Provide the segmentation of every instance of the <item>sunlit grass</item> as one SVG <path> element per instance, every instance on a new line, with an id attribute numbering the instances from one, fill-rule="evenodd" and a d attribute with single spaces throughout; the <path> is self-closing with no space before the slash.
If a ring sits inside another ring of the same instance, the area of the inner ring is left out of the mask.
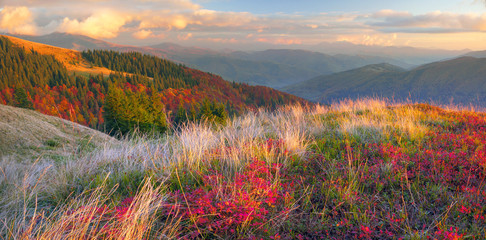
<path id="1" fill-rule="evenodd" d="M 192 123 L 161 136 L 131 136 L 119 142 L 95 148 L 89 154 L 75 155 L 62 162 L 40 157 L 35 163 L 13 163 L 7 159 L 0 163 L 0 217 L 2 221 L 1 234 L 8 239 L 39 239 L 88 238 L 94 239 L 195 238 L 290 238 L 294 239 L 337 238 L 450 238 L 468 236 L 479 238 L 485 234 L 485 160 L 485 115 L 479 112 L 446 110 L 426 105 L 390 103 L 381 100 L 366 99 L 316 107 L 286 106 L 274 112 L 259 110 L 230 120 L 223 126 L 206 123 Z M 128 218 L 120 219 L 112 213 L 126 205 L 127 201 L 135 213 Z M 77 224 L 73 222 L 86 218 L 90 220 Z M 109 230 L 98 231 L 102 226 Z"/>

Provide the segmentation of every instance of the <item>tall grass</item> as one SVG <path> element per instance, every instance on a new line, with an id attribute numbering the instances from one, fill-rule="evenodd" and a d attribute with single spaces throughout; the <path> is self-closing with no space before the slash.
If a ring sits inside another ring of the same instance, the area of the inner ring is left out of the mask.
<path id="1" fill-rule="evenodd" d="M 224 126 L 217 126 L 204 122 L 188 124 L 165 135 L 154 138 L 143 136 L 131 137 L 116 143 L 98 147 L 88 154 L 80 156 L 75 155 L 60 163 L 41 157 L 33 163 L 22 163 L 5 159 L 0 164 L 0 235 L 5 239 L 120 239 L 174 238 L 180 226 L 180 217 L 175 214 L 161 222 L 157 213 L 165 205 L 167 183 L 176 179 L 181 190 L 186 182 L 177 174 L 186 172 L 203 173 L 210 169 L 217 169 L 228 177 L 241 173 L 254 157 L 261 159 L 269 165 L 280 164 L 284 167 L 289 166 L 297 159 L 306 159 L 319 140 L 328 139 L 332 140 L 332 136 L 342 136 L 363 143 L 420 141 L 428 130 L 423 121 L 432 117 L 409 105 L 391 104 L 374 98 L 355 101 L 345 101 L 328 106 L 285 106 L 274 112 L 261 110 L 228 120 Z M 347 153 L 349 181 L 341 190 L 342 198 L 347 198 L 362 187 L 358 181 L 366 164 L 351 152 Z M 128 215 L 121 219 L 113 214 L 113 207 L 123 202 L 125 188 L 132 189 L 134 198 L 128 206 Z M 287 204 L 290 209 L 307 196 L 297 196 Z M 272 185 L 277 186 L 279 177 L 272 175 Z M 134 180 L 139 188 L 130 188 Z M 245 227 L 247 235 L 252 232 Z M 137 176 L 141 176 L 141 180 L 135 180 Z M 237 194 L 235 188 L 231 196 Z"/>

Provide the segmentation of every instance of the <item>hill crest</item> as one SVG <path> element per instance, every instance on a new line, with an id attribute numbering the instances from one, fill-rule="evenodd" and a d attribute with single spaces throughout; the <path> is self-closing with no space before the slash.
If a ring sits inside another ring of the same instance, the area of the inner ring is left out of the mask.
<path id="1" fill-rule="evenodd" d="M 81 125 L 58 117 L 50 116 L 31 110 L 4 105 L 0 104 L 0 158 L 11 155 L 32 156 L 38 157 L 39 152 L 61 156 L 67 156 L 80 150 L 81 147 L 85 147 L 89 145 L 95 146 L 105 144 L 116 140 L 109 136 L 96 130 Z"/>
<path id="2" fill-rule="evenodd" d="M 93 66 L 82 58 L 81 52 L 74 50 L 63 48 L 58 47 L 40 43 L 30 41 L 6 35 L 0 35 L 7 38 L 14 44 L 27 50 L 34 50 L 40 54 L 47 55 L 52 55 L 67 68 L 68 71 L 75 72 L 83 72 L 91 74 L 101 74 L 108 75 L 113 72 L 106 68 Z"/>

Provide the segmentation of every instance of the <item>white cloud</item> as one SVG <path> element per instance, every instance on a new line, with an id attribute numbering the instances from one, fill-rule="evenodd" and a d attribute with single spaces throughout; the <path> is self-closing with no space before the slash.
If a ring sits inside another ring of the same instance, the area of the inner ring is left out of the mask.
<path id="1" fill-rule="evenodd" d="M 390 10 L 383 10 L 373 15 L 375 21 L 370 23 L 371 26 L 387 28 L 392 28 L 396 31 L 404 31 L 411 32 L 413 31 L 422 32 L 461 32 L 486 31 L 486 14 L 476 14 L 472 13 L 466 14 L 461 14 L 437 11 L 419 15 L 414 15 L 404 12 L 397 12 Z"/>
<path id="2" fill-rule="evenodd" d="M 34 23 L 33 15 L 29 8 L 23 6 L 19 7 L 5 6 L 0 12 L 0 28 L 6 30 L 10 33 L 16 34 L 20 34 L 33 35 L 37 33 L 37 29 Z"/>
<path id="3" fill-rule="evenodd" d="M 79 34 L 89 36 L 95 38 L 113 38 L 117 37 L 123 26 L 131 20 L 131 16 L 120 12 L 106 10 L 97 12 L 85 19 L 80 21 L 76 19 L 69 19 L 67 16 L 63 21 L 58 30 L 68 33 L 75 34 Z"/>

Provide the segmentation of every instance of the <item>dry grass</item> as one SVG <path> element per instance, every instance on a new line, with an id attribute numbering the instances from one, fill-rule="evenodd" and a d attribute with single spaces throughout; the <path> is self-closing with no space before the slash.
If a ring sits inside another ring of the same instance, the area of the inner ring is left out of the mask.
<path id="1" fill-rule="evenodd" d="M 49 116 L 30 110 L 12 107 L 5 105 L 0 105 L 0 158 L 14 158 L 19 157 L 28 158 L 33 155 L 35 160 L 40 154 L 49 155 L 69 156 L 75 153 L 83 145 L 102 145 L 114 141 L 114 139 L 100 132 L 72 122 L 55 117 Z"/>
<path id="2" fill-rule="evenodd" d="M 229 120 L 223 128 L 204 123 L 190 124 L 170 134 L 155 138 L 135 137 L 102 147 L 98 147 L 89 154 L 80 156 L 74 155 L 62 162 L 56 162 L 51 159 L 40 159 L 34 163 L 12 163 L 11 158 L 0 162 L 0 219 L 3 223 L 0 233 L 4 236 L 10 232 L 15 239 L 30 238 L 42 239 L 89 238 L 102 238 L 91 231 L 93 222 L 79 225 L 68 224 L 75 220 L 65 213 L 82 205 L 96 207 L 105 204 L 109 198 L 101 189 L 70 197 L 75 199 L 67 205 L 58 207 L 54 212 L 40 214 L 45 206 L 39 207 L 37 203 L 66 190 L 77 182 L 102 175 L 117 176 L 124 172 L 152 173 L 156 182 L 162 182 L 173 174 L 175 168 L 193 171 L 206 168 L 212 164 L 211 160 L 217 159 L 220 167 L 230 175 L 236 171 L 240 171 L 252 158 L 258 157 L 269 163 L 276 162 L 286 164 L 291 157 L 304 158 L 316 138 L 321 138 L 330 132 L 345 135 L 355 135 L 363 141 L 372 142 L 390 135 L 394 131 L 406 137 L 420 138 L 427 129 L 420 123 L 425 116 L 411 107 L 397 105 L 390 108 L 384 101 L 366 99 L 336 104 L 329 107 L 320 106 L 310 109 L 300 106 L 288 106 L 274 112 L 260 111 Z M 1 129 L 11 129 L 2 133 L 1 139 L 10 138 L 10 142 L 32 141 L 31 145 L 41 144 L 42 140 L 57 132 L 63 143 L 74 136 L 90 133 L 80 126 L 73 128 L 64 121 L 57 120 L 26 110 L 19 112 L 9 107 L 1 106 L 2 121 Z M 138 194 L 135 203 L 138 215 L 133 219 L 117 223 L 117 237 L 111 239 L 143 239 L 142 232 L 154 227 L 153 222 L 155 217 L 153 209 L 157 207 L 161 200 L 152 196 L 160 190 L 151 188 L 146 183 Z M 173 220 L 160 228 L 167 237 L 177 220 Z M 11 119 L 14 114 L 26 120 L 16 123 L 4 119 Z M 269 139 L 278 140 L 277 147 L 267 148 Z M 110 138 L 94 135 L 93 139 L 101 142 Z M 31 220 L 38 216 L 43 219 L 40 224 Z M 92 211 L 78 213 L 83 216 L 92 216 Z M 31 126 L 38 122 L 44 123 L 33 130 Z M 59 127 L 64 125 L 70 128 L 69 132 Z"/>
<path id="3" fill-rule="evenodd" d="M 384 100 L 370 99 L 364 99 L 357 101 L 349 101 L 337 103 L 331 107 L 341 114 L 341 118 L 334 119 L 340 121 L 339 130 L 341 133 L 376 142 L 391 139 L 392 135 L 399 134 L 398 138 L 407 137 L 413 139 L 418 139 L 424 136 L 427 131 L 426 127 L 418 122 L 426 117 L 423 112 L 409 105 L 391 104 Z"/>

